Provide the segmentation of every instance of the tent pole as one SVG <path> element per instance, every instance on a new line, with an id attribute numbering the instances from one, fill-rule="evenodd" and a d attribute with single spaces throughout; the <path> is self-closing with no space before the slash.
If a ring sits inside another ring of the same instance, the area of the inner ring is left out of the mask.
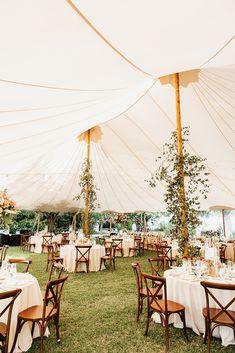
<path id="1" fill-rule="evenodd" d="M 110 234 L 112 230 L 112 218 L 110 214 Z"/>
<path id="2" fill-rule="evenodd" d="M 226 238 L 225 225 L 225 216 L 224 211 L 226 210 L 222 209 L 222 213 L 223 227 L 223 234 L 224 238 Z"/>
<path id="3" fill-rule="evenodd" d="M 40 220 L 40 209 L 38 209 L 37 222 L 37 234 L 39 232 Z"/>
<path id="4" fill-rule="evenodd" d="M 86 179 L 87 177 L 86 184 L 86 190 L 85 207 L 85 213 L 84 228 L 84 232 L 86 237 L 88 237 L 89 229 L 89 188 L 90 170 L 90 128 L 87 132 L 87 166 L 86 170 L 87 174 Z"/>
<path id="5" fill-rule="evenodd" d="M 146 232 L 146 213 L 144 213 L 144 232 Z"/>
<path id="6" fill-rule="evenodd" d="M 184 176 L 184 167 L 183 163 L 180 163 L 179 167 L 180 185 L 180 196 L 181 218 L 181 234 L 184 240 L 184 251 L 183 255 L 188 257 L 188 233 L 186 219 L 185 193 Z M 177 139 L 178 155 L 180 160 L 182 160 L 183 154 L 183 149 L 182 132 L 181 121 L 180 100 L 179 76 L 179 73 L 175 73 L 175 87 L 176 109 L 176 117 L 177 135 Z"/>

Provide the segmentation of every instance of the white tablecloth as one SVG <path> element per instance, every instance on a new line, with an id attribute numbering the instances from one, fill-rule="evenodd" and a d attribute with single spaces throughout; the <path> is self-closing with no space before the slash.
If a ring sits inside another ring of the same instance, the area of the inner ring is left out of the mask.
<path id="1" fill-rule="evenodd" d="M 204 319 L 202 314 L 202 310 L 206 305 L 204 288 L 200 284 L 201 279 L 185 274 L 182 269 L 173 269 L 165 271 L 164 275 L 167 280 L 167 295 L 168 299 L 179 303 L 185 306 L 186 326 L 192 329 L 198 335 L 205 332 Z M 227 327 L 220 327 L 214 330 L 213 335 L 222 339 L 222 345 L 226 346 L 230 344 L 235 345 L 233 330 Z M 182 328 L 182 323 L 178 315 L 172 315 L 173 323 L 175 327 Z M 226 291 L 224 299 L 226 303 L 227 302 L 234 297 L 234 292 L 230 291 Z M 159 315 L 155 313 L 153 316 L 154 321 L 159 322 Z M 221 303 L 223 300 L 221 297 L 220 299 Z M 235 311 L 235 304 L 233 309 Z M 220 281 L 218 278 L 216 281 Z"/>
<path id="2" fill-rule="evenodd" d="M 13 308 L 11 321 L 9 343 L 9 350 L 11 348 L 15 334 L 15 331 L 17 323 L 17 316 L 20 311 L 24 310 L 29 307 L 35 305 L 42 305 L 43 303 L 40 288 L 37 279 L 33 276 L 31 274 L 17 273 L 14 279 L 10 280 L 0 279 L 0 291 L 3 292 L 8 290 L 12 290 L 21 287 L 22 291 L 15 301 Z M 14 353 L 16 353 L 29 350 L 32 344 L 31 326 L 27 322 L 23 327 L 20 334 L 19 333 L 18 338 Z M 5 306 L 9 300 L 2 300 L 0 303 L 0 310 L 2 310 Z M 35 337 L 39 336 L 39 332 L 36 324 L 34 332 Z M 1 321 L 6 322 L 6 315 L 1 317 Z M 1 271 L 0 278 L 4 277 Z"/>
<path id="3" fill-rule="evenodd" d="M 124 237 L 123 242 L 123 255 L 124 257 L 128 257 L 129 255 L 129 249 L 134 247 L 134 239 L 129 238 L 131 239 L 126 238 L 126 240 Z M 130 255 L 131 256 L 135 255 L 134 254 L 133 250 Z"/>
<path id="4" fill-rule="evenodd" d="M 64 245 L 66 246 L 61 246 L 60 251 L 60 255 L 64 260 L 64 265 L 66 270 L 72 273 L 75 269 L 76 249 L 74 245 Z M 100 263 L 100 258 L 105 255 L 105 250 L 104 246 L 98 245 L 92 245 L 92 247 L 90 251 L 90 261 L 89 270 L 95 272 L 99 271 Z M 80 271 L 86 271 L 86 265 L 84 264 L 79 264 L 78 269 Z"/>
<path id="5" fill-rule="evenodd" d="M 41 253 L 42 251 L 42 247 L 43 237 L 40 235 L 34 235 L 30 237 L 30 243 L 35 245 L 34 250 L 35 253 Z M 61 242 L 61 234 L 59 237 L 59 235 L 57 236 L 53 236 L 52 238 L 52 242 L 57 242 L 59 245 Z M 44 250 L 46 253 L 46 248 Z"/>

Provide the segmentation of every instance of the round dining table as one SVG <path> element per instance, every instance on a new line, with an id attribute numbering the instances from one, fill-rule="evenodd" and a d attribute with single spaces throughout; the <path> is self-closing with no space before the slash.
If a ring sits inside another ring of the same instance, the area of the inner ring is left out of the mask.
<path id="1" fill-rule="evenodd" d="M 75 244 L 68 244 L 70 245 L 65 245 L 60 247 L 60 257 L 63 258 L 63 263 L 66 270 L 66 271 L 70 272 L 74 272 L 75 268 L 76 251 Z M 98 272 L 100 267 L 100 258 L 105 255 L 105 247 L 97 244 L 96 245 L 92 245 L 90 252 L 90 259 L 89 270 L 91 271 Z M 82 271 L 86 272 L 86 268 L 85 263 L 82 263 L 78 265 L 78 271 Z M 101 269 L 105 268 L 103 265 Z"/>
<path id="2" fill-rule="evenodd" d="M 22 291 L 16 299 L 14 303 L 12 314 L 10 327 L 9 344 L 9 350 L 11 349 L 15 334 L 16 327 L 17 323 L 17 316 L 19 312 L 26 309 L 31 306 L 36 305 L 42 305 L 43 303 L 41 292 L 37 279 L 29 273 L 17 273 L 10 277 L 10 273 L 6 271 L 0 271 L 0 291 L 3 292 L 20 288 Z M 14 351 L 14 353 L 24 352 L 30 349 L 33 339 L 31 332 L 31 328 L 30 323 L 26 323 L 22 328 L 21 332 L 19 333 L 16 345 Z M 10 299 L 5 299 L 0 301 L 0 312 L 6 306 Z M 34 332 L 34 337 L 39 337 L 39 330 L 36 324 Z M 7 312 L 1 317 L 1 321 L 6 323 L 7 317 Z M 49 331 L 47 331 L 48 336 Z"/>
<path id="3" fill-rule="evenodd" d="M 202 280 L 222 283 L 224 280 L 207 276 L 202 277 L 198 277 L 192 274 L 189 274 L 186 269 L 179 267 L 168 270 L 164 272 L 164 277 L 166 277 L 167 287 L 167 299 L 177 302 L 185 306 L 186 326 L 192 329 L 198 335 L 205 332 L 205 325 L 204 318 L 202 314 L 202 309 L 206 306 L 205 293 L 203 288 L 200 283 Z M 233 331 L 230 327 L 220 326 L 213 331 L 213 336 L 221 338 L 223 346 L 235 345 L 235 341 Z M 226 303 L 234 297 L 234 291 L 230 291 L 228 290 L 220 300 L 224 305 Z M 178 328 L 183 328 L 182 323 L 178 315 L 171 315 L 171 323 Z M 155 312 L 152 317 L 155 322 L 159 322 L 159 315 Z M 235 276 L 228 282 L 235 284 Z M 235 304 L 232 308 L 235 312 Z"/>
<path id="4" fill-rule="evenodd" d="M 37 253 L 41 253 L 42 251 L 43 236 L 38 234 L 36 234 L 30 237 L 30 243 L 33 244 L 34 244 L 34 252 Z M 54 235 L 51 241 L 53 242 L 57 242 L 59 245 L 61 242 L 62 235 Z M 44 249 L 44 252 L 47 252 L 46 246 Z"/>

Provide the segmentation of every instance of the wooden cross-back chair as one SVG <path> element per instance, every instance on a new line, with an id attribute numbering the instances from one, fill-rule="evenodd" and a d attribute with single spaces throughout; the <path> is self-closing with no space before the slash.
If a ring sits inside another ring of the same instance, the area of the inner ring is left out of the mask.
<path id="1" fill-rule="evenodd" d="M 115 270 L 116 264 L 115 266 L 116 258 L 116 244 L 113 242 L 107 239 L 105 242 L 105 255 L 100 258 L 100 266 L 99 271 L 101 271 L 103 263 L 104 264 L 104 267 L 108 261 L 110 271 Z"/>
<path id="2" fill-rule="evenodd" d="M 70 244 L 69 243 L 69 233 L 62 233 L 61 244 L 61 246 L 66 245 Z"/>
<path id="3" fill-rule="evenodd" d="M 170 246 L 158 244 L 156 246 L 157 257 L 165 257 L 168 266 L 171 266 L 175 260 L 172 255 L 172 247 Z"/>
<path id="4" fill-rule="evenodd" d="M 35 246 L 35 244 L 31 244 L 30 241 L 30 237 L 32 237 L 28 234 L 22 234 L 20 235 L 21 239 L 21 248 L 24 252 L 24 250 L 29 251 L 31 250 L 31 245 L 32 247 Z"/>
<path id="5" fill-rule="evenodd" d="M 205 321 L 205 328 L 204 343 L 208 342 L 208 353 L 210 353 L 211 345 L 211 339 L 214 329 L 220 326 L 226 326 L 232 328 L 235 336 L 235 311 L 231 309 L 235 302 L 235 284 L 216 283 L 204 281 L 202 281 L 201 284 L 205 290 L 206 306 L 202 311 Z M 233 293 L 230 299 L 224 301 L 223 298 L 226 298 L 225 293 L 227 291 L 232 291 Z"/>
<path id="6" fill-rule="evenodd" d="M 143 283 L 142 276 L 141 268 L 139 262 L 135 262 L 131 264 L 136 279 L 137 291 L 138 298 L 137 313 L 137 322 L 142 312 L 143 306 L 143 300 L 148 297 L 146 296 L 148 295 L 147 290 Z M 155 288 L 151 288 L 149 289 L 152 294 L 156 292 L 156 290 Z M 158 295 L 159 299 L 160 298 L 162 297 L 162 293 L 160 292 Z"/>
<path id="7" fill-rule="evenodd" d="M 89 272 L 90 258 L 90 252 L 92 245 L 77 245 L 75 246 L 76 250 L 75 268 L 75 272 L 79 272 L 78 269 L 79 264 L 83 264 L 83 262 L 86 266 L 86 272 Z"/>
<path id="8" fill-rule="evenodd" d="M 63 263 L 63 258 L 59 257 L 58 246 L 56 242 L 47 245 L 47 252 L 48 250 L 47 257 L 47 264 L 46 271 L 47 271 L 50 265 L 55 262 L 59 263 Z"/>
<path id="9" fill-rule="evenodd" d="M 11 319 L 13 307 L 15 301 L 18 296 L 21 292 L 23 290 L 19 289 L 14 290 L 0 293 L 0 301 L 3 300 L 8 300 L 6 305 L 0 313 L 0 321 L 3 314 L 7 313 L 7 322 L 0 322 L 0 351 L 3 353 L 8 353 L 9 351 L 9 347 L 8 349 L 9 343 L 9 336 L 11 323 Z"/>
<path id="10" fill-rule="evenodd" d="M 221 262 L 225 262 L 226 260 L 226 251 L 227 245 L 225 244 L 221 244 L 219 248 L 219 252 L 220 260 Z"/>
<path id="11" fill-rule="evenodd" d="M 62 275 L 65 271 L 65 269 L 62 263 L 58 262 L 53 262 L 50 269 L 48 281 L 61 278 Z M 47 305 L 51 301 L 53 297 L 52 293 L 48 292 L 47 296 L 45 296 L 45 293 L 46 291 L 42 289 L 41 291 L 43 299 L 44 301 L 46 297 Z"/>
<path id="12" fill-rule="evenodd" d="M 123 239 L 121 238 L 114 238 L 113 237 L 112 242 L 115 246 L 115 252 L 116 256 L 119 255 L 123 256 Z"/>
<path id="13" fill-rule="evenodd" d="M 9 258 L 8 261 L 11 264 L 21 265 L 23 266 L 18 266 L 17 272 L 18 271 L 19 273 L 19 267 L 21 270 L 21 272 L 26 273 L 29 271 L 29 268 L 32 262 L 32 259 L 21 259 L 13 258 Z"/>
<path id="14" fill-rule="evenodd" d="M 65 276 L 47 283 L 43 305 L 38 305 L 32 306 L 22 311 L 18 315 L 17 324 L 15 336 L 13 344 L 13 350 L 17 341 L 17 337 L 25 323 L 29 321 L 32 322 L 32 337 L 34 332 L 35 323 L 37 323 L 39 327 L 40 333 L 40 353 L 43 353 L 43 338 L 47 327 L 49 322 L 53 319 L 56 329 L 56 334 L 57 342 L 60 342 L 59 326 L 60 306 L 62 292 L 65 281 L 69 278 Z M 47 305 L 48 303 L 46 298 L 50 292 L 52 294 L 52 298 L 50 301 L 51 305 Z"/>
<path id="15" fill-rule="evenodd" d="M 7 251 L 8 251 L 9 246 L 7 245 L 2 245 L 4 246 L 0 247 L 0 266 L 1 266 L 3 261 L 5 260 Z"/>
<path id="16" fill-rule="evenodd" d="M 151 317 L 154 312 L 158 313 L 160 317 L 161 323 L 165 328 L 165 337 L 166 347 L 165 351 L 168 353 L 169 351 L 169 317 L 173 314 L 178 314 L 183 324 L 183 327 L 186 339 L 188 339 L 186 328 L 185 315 L 185 307 L 182 305 L 173 301 L 167 299 L 167 293 L 166 278 L 145 273 L 142 272 L 142 276 L 144 280 L 147 291 L 147 320 L 145 334 L 148 335 L 149 323 Z M 159 293 L 163 293 L 163 299 L 159 299 Z M 154 294 L 151 290 L 152 286 L 153 286 L 155 290 Z"/>
<path id="17" fill-rule="evenodd" d="M 167 267 L 167 259 L 165 257 L 161 256 L 162 257 L 148 258 L 148 261 L 151 267 L 152 273 L 154 275 L 158 276 L 162 276 Z"/>
<path id="18" fill-rule="evenodd" d="M 134 240 L 134 246 L 129 248 L 129 256 L 131 255 L 131 251 L 134 255 L 140 255 L 140 256 L 144 254 L 144 242 L 142 238 L 143 237 L 136 237 L 135 235 Z"/>
<path id="19" fill-rule="evenodd" d="M 42 246 L 41 244 L 42 249 L 42 253 L 43 253 L 46 247 L 47 250 L 48 245 L 51 245 L 52 241 L 52 235 L 43 235 L 42 237 L 43 241 L 42 239 Z"/>

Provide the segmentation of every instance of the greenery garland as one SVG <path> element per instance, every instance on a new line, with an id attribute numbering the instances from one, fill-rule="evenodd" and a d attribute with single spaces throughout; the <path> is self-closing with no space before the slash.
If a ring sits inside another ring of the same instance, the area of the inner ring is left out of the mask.
<path id="1" fill-rule="evenodd" d="M 91 171 L 92 171 L 92 164 L 86 157 L 82 165 L 82 168 L 78 184 L 80 188 L 80 193 L 76 196 L 74 198 L 75 200 L 79 200 L 83 199 L 85 204 L 86 200 L 86 191 L 88 186 L 88 212 L 89 216 L 88 219 L 89 235 L 93 231 L 94 225 L 96 221 L 96 217 L 94 217 L 94 212 L 97 208 L 101 207 L 100 206 L 97 200 L 97 192 L 95 191 L 99 190 L 95 184 L 94 178 Z M 83 209 L 82 216 L 82 222 L 83 230 L 84 232 L 85 214 L 84 210 Z"/>
<path id="2" fill-rule="evenodd" d="M 189 131 L 189 127 L 183 127 L 182 131 L 183 153 L 181 158 L 178 154 L 177 141 L 177 132 L 173 130 L 169 143 L 164 143 L 162 156 L 159 156 L 156 160 L 157 166 L 156 170 L 149 181 L 148 181 L 151 187 L 156 187 L 158 182 L 160 181 L 164 182 L 166 189 L 164 196 L 164 200 L 166 203 L 166 210 L 170 213 L 171 217 L 170 221 L 172 226 L 171 232 L 173 237 L 177 238 L 179 243 L 179 249 L 181 254 L 185 253 L 185 247 L 187 247 L 189 255 L 193 255 L 194 249 L 189 246 L 189 239 L 195 230 L 196 226 L 200 224 L 199 215 L 201 196 L 206 200 L 209 189 L 209 181 L 208 177 L 209 173 L 206 169 L 205 163 L 206 159 L 196 155 L 190 154 L 185 147 L 185 143 L 188 142 Z M 181 234 L 182 224 L 180 201 L 180 192 L 181 182 L 180 173 L 183 167 L 184 173 L 185 197 L 186 221 L 187 235 L 184 239 Z"/>

